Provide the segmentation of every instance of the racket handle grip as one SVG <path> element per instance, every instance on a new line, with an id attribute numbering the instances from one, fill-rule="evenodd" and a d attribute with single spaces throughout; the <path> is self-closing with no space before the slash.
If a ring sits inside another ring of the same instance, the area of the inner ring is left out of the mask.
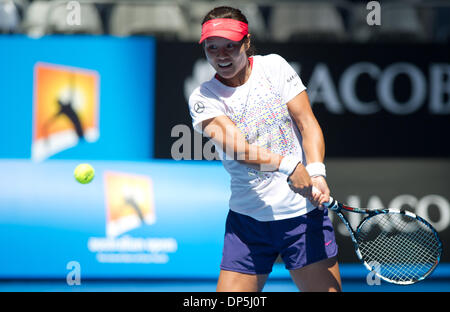
<path id="1" fill-rule="evenodd" d="M 323 204 L 326 208 L 330 208 L 332 207 L 329 207 L 333 205 L 335 201 L 334 200 L 330 195 L 329 198 L 329 202 Z M 312 188 L 312 192 L 315 193 L 321 193 L 320 189 L 319 191 L 314 185 Z"/>
<path id="2" fill-rule="evenodd" d="M 329 200 L 329 201 L 330 202 L 322 204 L 327 208 L 328 208 L 332 209 L 337 207 L 338 205 L 338 204 L 330 195 Z M 322 193 L 314 186 L 312 186 L 312 192 L 315 193 Z M 292 183 L 290 179 L 288 177 L 287 181 L 290 186 Z"/>

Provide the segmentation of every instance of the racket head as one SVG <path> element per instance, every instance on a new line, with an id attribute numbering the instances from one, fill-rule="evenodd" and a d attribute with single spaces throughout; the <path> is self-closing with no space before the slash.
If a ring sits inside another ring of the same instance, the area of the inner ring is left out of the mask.
<path id="1" fill-rule="evenodd" d="M 360 223 L 354 234 L 358 248 L 357 252 L 358 256 L 366 267 L 371 271 L 375 266 L 374 274 L 387 282 L 403 285 L 414 284 L 424 279 L 433 272 L 440 260 L 442 252 L 442 244 L 436 231 L 426 220 L 408 211 L 403 211 L 392 209 L 387 210 L 381 210 L 373 212 Z"/>

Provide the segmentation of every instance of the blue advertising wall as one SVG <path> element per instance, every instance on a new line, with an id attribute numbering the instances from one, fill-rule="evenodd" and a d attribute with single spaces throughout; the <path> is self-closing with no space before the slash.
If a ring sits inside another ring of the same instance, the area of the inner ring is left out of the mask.
<path id="1" fill-rule="evenodd" d="M 221 259 L 225 220 L 228 209 L 229 177 L 219 162 L 158 160 L 154 149 L 164 147 L 168 153 L 175 138 L 167 132 L 154 133 L 154 128 L 170 130 L 174 124 L 190 124 L 182 86 L 185 77 L 175 76 L 189 74 L 194 61 L 173 58 L 169 53 L 159 53 L 157 61 L 155 40 L 149 37 L 118 38 L 102 36 L 49 36 L 36 39 L 20 36 L 1 36 L 0 41 L 0 217 L 0 278 L 65 278 L 71 269 L 70 264 L 78 263 L 83 278 L 217 278 Z M 353 204 L 381 208 L 393 203 L 416 210 L 430 212 L 431 222 L 439 226 L 444 245 L 450 238 L 450 207 L 448 190 L 449 159 L 390 160 L 345 158 L 341 160 L 327 159 L 328 181 L 336 198 Z M 48 158 L 38 161 L 32 159 L 34 116 L 34 71 L 38 63 L 85 69 L 98 74 L 98 139 L 88 142 L 81 142 L 52 154 Z M 357 260 L 345 229 L 334 220 L 342 261 L 353 263 Z M 97 172 L 93 183 L 82 185 L 73 180 L 73 171 L 78 163 L 91 163 Z M 342 275 L 365 278 L 365 269 L 359 263 L 353 271 L 345 270 Z M 283 264 L 277 263 L 271 277 L 290 277 Z M 127 194 L 132 192 L 137 200 L 143 196 L 147 199 L 142 206 L 133 204 Z M 167 63 L 176 68 L 178 72 L 161 71 Z M 450 276 L 449 267 L 441 265 L 436 272 L 445 270 L 445 276 Z M 141 221 L 139 211 L 143 207 L 148 209 Z M 443 261 L 448 262 L 448 255 L 444 253 Z M 160 71 L 156 79 L 156 62 Z M 167 59 L 165 63 L 160 60 L 162 55 Z"/>
<path id="2" fill-rule="evenodd" d="M 124 277 L 181 277 L 216 276 L 220 256 L 227 197 L 223 192 L 226 179 L 219 178 L 216 183 L 204 178 L 207 171 L 216 171 L 216 176 L 222 177 L 224 170 L 214 165 L 211 169 L 196 164 L 184 166 L 178 162 L 153 162 L 153 145 L 155 52 L 155 40 L 150 37 L 119 38 L 103 36 L 48 36 L 37 39 L 20 36 L 5 36 L 0 39 L 0 172 L 9 177 L 0 181 L 0 278 L 64 278 L 68 271 L 67 265 L 74 261 L 80 264 L 83 278 Z M 88 142 L 78 142 L 41 160 L 32 159 L 32 150 L 34 125 L 36 81 L 35 72 L 36 64 L 49 64 L 59 66 L 63 69 L 80 69 L 96 73 L 98 77 L 98 139 Z M 118 173 L 123 176 L 142 177 L 152 185 L 146 191 L 152 206 L 152 222 L 138 224 L 125 216 L 125 228 L 113 235 L 107 234 L 109 208 L 107 199 L 113 197 L 118 185 L 107 193 L 105 171 Z M 78 163 L 90 162 L 96 170 L 96 178 L 91 184 L 81 185 L 74 180 L 73 171 Z M 199 228 L 199 217 L 202 213 L 209 221 Z M 196 190 L 205 191 L 201 199 Z"/>
<path id="3" fill-rule="evenodd" d="M 89 157 L 91 159 L 147 159 L 153 156 L 153 128 L 149 126 L 153 123 L 154 91 L 155 43 L 152 37 L 117 38 L 102 36 L 48 36 L 37 39 L 21 36 L 0 36 L 0 158 L 31 158 L 33 98 L 33 69 L 38 62 L 91 70 L 97 72 L 99 77 L 99 137 L 96 142 L 88 144 L 80 144 L 74 148 L 68 149 L 49 157 L 59 159 L 73 159 Z"/>
<path id="4" fill-rule="evenodd" d="M 0 172 L 9 179 L 0 179 L 1 212 L 0 217 L 0 278 L 65 278 L 69 271 L 67 265 L 73 261 L 79 263 L 82 278 L 212 278 L 218 275 L 229 194 L 228 190 L 229 176 L 219 163 L 162 161 L 142 162 L 110 161 L 90 161 L 96 171 L 96 176 L 90 184 L 83 185 L 76 182 L 72 174 L 74 168 L 81 161 L 51 160 L 37 164 L 26 160 L 2 160 L 0 164 Z M 155 218 L 152 224 L 141 224 L 113 237 L 107 235 L 107 189 L 105 175 L 106 171 L 129 175 L 136 175 L 151 179 Z"/>

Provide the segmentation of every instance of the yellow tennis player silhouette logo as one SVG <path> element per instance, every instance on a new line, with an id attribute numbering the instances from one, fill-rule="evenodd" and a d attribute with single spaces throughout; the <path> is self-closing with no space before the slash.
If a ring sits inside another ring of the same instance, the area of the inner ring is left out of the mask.
<path id="1" fill-rule="evenodd" d="M 96 142 L 99 136 L 99 75 L 96 71 L 43 63 L 37 63 L 34 68 L 33 138 L 32 143 L 32 159 L 38 161 L 45 159 L 57 153 L 77 145 L 82 142 Z"/>
<path id="2" fill-rule="evenodd" d="M 144 225 L 149 225 L 154 223 L 156 219 L 154 205 L 154 196 L 152 180 L 148 176 L 118 172 L 106 171 L 104 176 L 106 214 L 106 235 L 109 237 L 114 237 L 129 231 L 140 227 Z"/>

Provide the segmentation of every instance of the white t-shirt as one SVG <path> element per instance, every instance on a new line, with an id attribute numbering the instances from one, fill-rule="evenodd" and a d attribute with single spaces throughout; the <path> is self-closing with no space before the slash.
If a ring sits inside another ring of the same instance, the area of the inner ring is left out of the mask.
<path id="1" fill-rule="evenodd" d="M 263 56 L 253 56 L 253 65 L 251 75 L 244 85 L 236 87 L 228 87 L 215 78 L 202 84 L 194 90 L 189 99 L 189 106 L 194 129 L 201 132 L 200 123 L 205 120 L 222 115 L 228 116 L 244 135 L 248 143 L 257 145 L 282 156 L 291 155 L 297 156 L 304 161 L 304 157 L 301 145 L 301 135 L 287 108 L 286 103 L 306 89 L 300 78 L 290 65 L 281 56 L 274 54 Z M 280 172 L 264 172 L 253 169 L 225 154 L 217 144 L 216 148 L 225 168 L 231 176 L 231 196 L 229 204 L 231 210 L 254 218 L 261 221 L 268 221 L 285 219 L 295 217 L 307 213 L 315 208 L 310 202 L 300 195 L 292 191 L 287 183 L 287 176 Z"/>

